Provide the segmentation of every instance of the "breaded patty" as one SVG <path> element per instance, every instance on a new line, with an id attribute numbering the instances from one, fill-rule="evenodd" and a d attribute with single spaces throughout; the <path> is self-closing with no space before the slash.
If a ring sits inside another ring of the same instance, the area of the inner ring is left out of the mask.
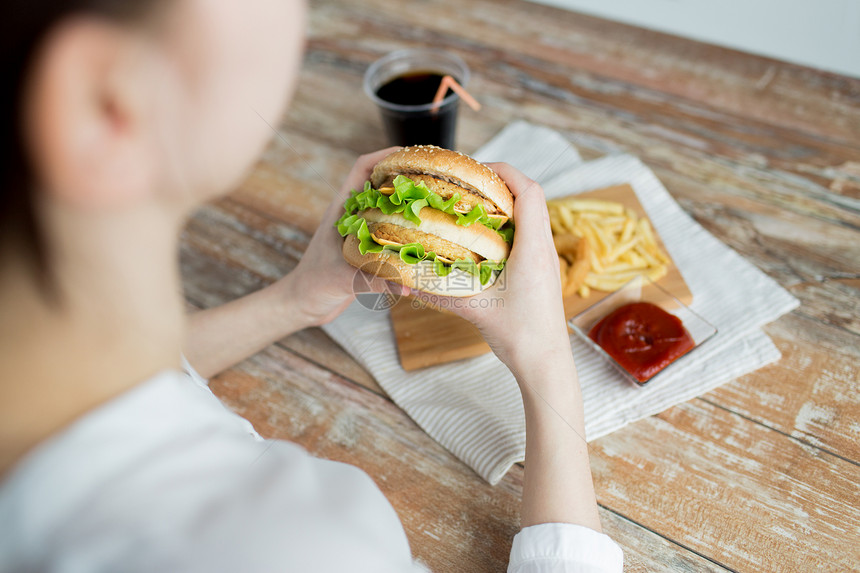
<path id="1" fill-rule="evenodd" d="M 456 193 L 460 193 L 461 199 L 454 207 L 455 211 L 463 213 L 467 213 L 475 206 L 483 204 L 487 210 L 488 214 L 496 214 L 501 215 L 500 210 L 492 201 L 475 191 L 436 177 L 424 174 L 413 174 L 404 174 L 416 183 L 422 182 L 430 189 L 446 200 L 451 197 Z M 386 187 L 393 186 L 393 176 L 387 180 L 379 187 Z"/>
<path id="2" fill-rule="evenodd" d="M 432 234 L 415 229 L 406 228 L 390 223 L 382 223 L 368 222 L 368 228 L 374 239 L 402 244 L 413 243 L 419 243 L 423 245 L 426 251 L 433 251 L 439 256 L 452 260 L 465 259 L 480 262 L 482 258 L 470 250 L 457 244 Z"/>

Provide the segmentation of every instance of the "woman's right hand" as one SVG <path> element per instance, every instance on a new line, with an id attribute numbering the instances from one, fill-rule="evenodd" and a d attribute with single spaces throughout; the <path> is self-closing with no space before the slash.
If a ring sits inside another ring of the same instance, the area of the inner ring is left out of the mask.
<path id="1" fill-rule="evenodd" d="M 507 364 L 518 378 L 520 373 L 545 363 L 561 351 L 570 357 L 570 344 L 564 317 L 557 255 L 554 247 L 544 193 L 541 186 L 511 166 L 504 163 L 490 163 L 489 167 L 503 178 L 514 195 L 514 218 L 516 229 L 512 250 L 504 269 L 494 285 L 477 295 L 467 298 L 443 297 L 413 291 L 416 297 L 432 305 L 454 312 L 475 324 L 498 357 Z"/>

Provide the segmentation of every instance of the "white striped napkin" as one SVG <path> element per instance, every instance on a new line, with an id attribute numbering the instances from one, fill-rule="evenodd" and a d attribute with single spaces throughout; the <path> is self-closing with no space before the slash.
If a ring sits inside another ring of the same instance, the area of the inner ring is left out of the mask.
<path id="1" fill-rule="evenodd" d="M 781 354 L 759 328 L 798 306 L 798 301 L 763 273 L 709 234 L 679 207 L 652 172 L 636 158 L 623 155 L 582 163 L 577 153 L 559 133 L 520 121 L 507 127 L 474 155 L 483 161 L 507 161 L 544 185 L 548 197 L 561 196 L 622 183 L 630 183 L 693 293 L 692 309 L 716 326 L 719 332 L 679 372 L 641 388 L 631 385 L 575 336 L 571 338 L 583 393 L 587 437 L 590 441 L 635 421 L 702 394 L 730 380 L 777 360 Z M 373 311 L 354 303 L 337 319 L 323 329 L 369 370 L 389 396 L 437 441 L 491 483 L 496 484 L 513 464 L 524 459 L 525 437 L 522 405 L 514 377 L 492 354 L 413 372 L 404 372 L 400 366 L 388 312 Z"/>

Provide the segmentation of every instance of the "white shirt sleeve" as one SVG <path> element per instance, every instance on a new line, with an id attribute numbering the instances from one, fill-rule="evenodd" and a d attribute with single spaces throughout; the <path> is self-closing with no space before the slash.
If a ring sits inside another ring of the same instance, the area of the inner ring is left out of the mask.
<path id="1" fill-rule="evenodd" d="M 524 528 L 514 537 L 508 569 L 508 573 L 621 573 L 623 569 L 623 553 L 620 547 L 606 535 L 586 527 L 567 523 L 547 523 Z"/>
<path id="2" fill-rule="evenodd" d="M 182 370 L 196 383 L 203 386 L 208 387 L 208 380 L 202 377 L 190 363 L 187 359 L 184 355 L 180 355 L 181 360 Z"/>

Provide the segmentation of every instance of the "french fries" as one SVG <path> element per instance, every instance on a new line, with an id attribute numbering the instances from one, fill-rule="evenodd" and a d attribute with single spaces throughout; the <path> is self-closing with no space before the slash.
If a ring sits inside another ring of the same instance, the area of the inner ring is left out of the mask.
<path id="1" fill-rule="evenodd" d="M 569 233 L 553 235 L 554 241 L 559 260 L 561 282 L 563 295 L 567 296 L 577 291 L 585 285 L 585 281 L 591 268 L 591 249 L 588 241 Z"/>
<path id="2" fill-rule="evenodd" d="M 671 263 L 667 255 L 660 250 L 648 218 L 640 218 L 635 212 L 619 203 L 592 199 L 580 199 L 576 197 L 547 201 L 554 241 L 559 258 L 560 272 L 564 297 L 576 292 L 583 297 L 587 297 L 592 289 L 601 291 L 614 292 L 635 276 L 644 275 L 655 281 L 665 276 Z"/>

